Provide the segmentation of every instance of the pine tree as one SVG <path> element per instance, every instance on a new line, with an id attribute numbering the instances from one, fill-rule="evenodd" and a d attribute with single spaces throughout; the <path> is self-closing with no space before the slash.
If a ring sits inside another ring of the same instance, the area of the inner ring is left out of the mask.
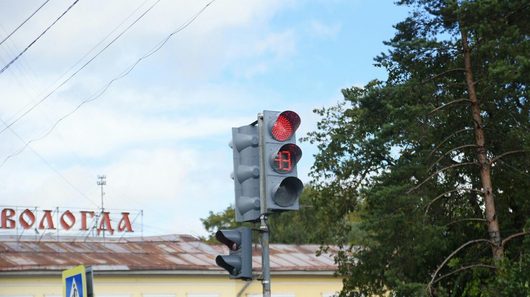
<path id="1" fill-rule="evenodd" d="M 396 296 L 528 296 L 530 279 L 517 276 L 519 272 L 530 276 L 530 241 L 528 237 L 530 206 L 530 106 L 528 91 L 530 72 L 530 3 L 522 0 L 445 1 L 439 0 L 402 0 L 398 4 L 412 6 L 412 11 L 408 18 L 396 25 L 396 36 L 386 43 L 391 49 L 375 58 L 376 65 L 388 70 L 388 80 L 372 81 L 363 88 L 343 89 L 345 101 L 336 106 L 315 111 L 322 117 L 317 130 L 309 134 L 306 140 L 318 144 L 319 150 L 312 172 L 314 186 L 320 194 L 317 206 L 329 214 L 328 220 L 344 250 L 338 255 L 339 273 L 345 277 L 342 296 L 382 295 L 391 290 Z M 361 216 L 361 225 L 352 223 L 352 217 Z M 360 226 L 360 231 L 352 232 L 354 226 Z"/>

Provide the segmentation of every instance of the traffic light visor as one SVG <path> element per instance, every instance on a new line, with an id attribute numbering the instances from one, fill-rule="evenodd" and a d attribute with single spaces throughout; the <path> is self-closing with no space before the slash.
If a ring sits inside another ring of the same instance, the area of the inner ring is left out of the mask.
<path id="1" fill-rule="evenodd" d="M 240 269 L 241 269 L 241 259 L 237 256 L 230 255 L 228 256 L 223 256 L 219 255 L 221 256 L 217 256 L 215 260 L 217 265 L 223 268 L 227 271 L 232 275 L 236 275 L 238 274 Z"/>
<path id="2" fill-rule="evenodd" d="M 292 137 L 298 128 L 300 124 L 300 118 L 296 112 L 290 111 L 285 111 L 281 113 L 273 124 L 271 129 L 271 133 L 274 139 L 278 141 L 285 141 Z"/>
<path id="3" fill-rule="evenodd" d="M 216 232 L 215 236 L 217 240 L 227 246 L 230 250 L 235 251 L 239 248 L 238 237 L 240 236 L 238 231 L 236 230 L 220 230 Z"/>

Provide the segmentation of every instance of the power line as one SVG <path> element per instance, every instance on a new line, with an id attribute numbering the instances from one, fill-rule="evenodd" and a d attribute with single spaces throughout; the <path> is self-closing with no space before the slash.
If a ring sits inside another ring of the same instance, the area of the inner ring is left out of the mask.
<path id="1" fill-rule="evenodd" d="M 41 140 L 49 135 L 58 125 L 62 121 L 74 113 L 85 104 L 94 101 L 101 97 L 114 82 L 121 79 L 126 76 L 143 60 L 158 52 L 169 40 L 169 39 L 183 30 L 193 23 L 215 0 L 210 0 L 206 5 L 187 21 L 161 41 L 147 53 L 136 61 L 126 70 L 116 77 L 111 80 L 92 96 L 82 101 L 78 106 L 55 122 L 55 123 L 46 133 L 39 137 L 32 139 L 25 143 L 24 147 L 15 153 L 8 156 L 0 166 L 0 168 L 4 165 L 7 160 L 21 153 L 31 143 L 35 141 Z M 20 117 L 0 131 L 1 134 L 3 132 L 22 117 Z M 35 105 L 37 105 L 44 101 L 50 94 L 39 102 Z M 30 111 L 27 111 L 24 115 Z"/>
<path id="2" fill-rule="evenodd" d="M 39 101 L 31 106 L 29 109 L 24 112 L 0 131 L 0 134 L 17 122 L 29 113 L 39 105 L 46 100 L 60 88 L 64 85 L 69 81 L 83 69 L 94 60 L 104 51 L 108 48 L 117 40 L 124 34 L 135 24 L 149 12 L 154 6 L 160 2 L 159 0 L 153 4 L 132 23 L 124 30 L 112 40 L 94 56 L 84 64 L 76 71 L 50 92 Z"/>
<path id="3" fill-rule="evenodd" d="M 22 26 L 30 19 L 44 6 L 50 1 L 48 0 L 47 0 L 25 20 L 16 28 L 6 37 L 0 42 L 0 46 L 1 45 L 8 39 Z"/>
<path id="4" fill-rule="evenodd" d="M 32 152 L 55 173 L 66 183 L 74 190 L 78 193 L 85 199 L 95 205 L 98 206 L 95 202 L 91 200 L 88 196 L 81 191 L 75 186 L 63 175 L 55 168 L 41 155 L 35 150 L 31 147 L 29 147 Z M 21 136 L 12 129 L 10 127 L 10 130 L 20 141 L 24 143 L 24 141 Z M 3 119 L 0 119 L 0 123 L 1 122 L 5 125 L 7 125 Z M 24 149 L 29 146 L 28 142 L 24 147 Z M 1 166 L 0 167 L 4 165 L 6 160 L 5 159 Z"/>
<path id="5" fill-rule="evenodd" d="M 0 74 L 1 74 L 8 68 L 21 56 L 35 43 L 53 26 L 71 9 L 74 5 L 78 3 L 79 0 L 75 0 L 55 21 L 51 24 L 34 40 L 21 52 L 13 59 L 6 65 L 0 70 Z"/>
<path id="6" fill-rule="evenodd" d="M 63 78 L 66 74 L 72 70 L 78 65 L 90 54 L 106 40 L 120 28 L 127 21 L 143 7 L 149 0 L 146 0 L 140 4 L 137 8 L 124 19 L 111 31 L 103 38 L 89 50 L 74 64 L 67 70 L 62 73 L 50 86 L 54 85 L 56 83 Z"/>
<path id="7" fill-rule="evenodd" d="M 140 10 L 140 8 L 144 6 L 149 0 L 146 0 L 142 3 L 118 25 L 102 39 L 88 51 L 75 63 L 67 70 L 62 73 L 53 83 L 48 86 L 51 87 L 61 80 L 64 76 L 78 65 L 91 53 L 106 40 L 121 27 L 128 20 L 135 14 Z M 27 107 L 33 104 L 38 105 L 41 103 L 33 103 L 26 104 L 21 110 L 23 110 Z M 6 157 L 6 160 L 10 158 L 14 155 Z M 5 159 L 1 166 L 5 163 Z M 17 79 L 15 75 L 15 80 L 16 78 L 18 82 L 18 77 Z"/>

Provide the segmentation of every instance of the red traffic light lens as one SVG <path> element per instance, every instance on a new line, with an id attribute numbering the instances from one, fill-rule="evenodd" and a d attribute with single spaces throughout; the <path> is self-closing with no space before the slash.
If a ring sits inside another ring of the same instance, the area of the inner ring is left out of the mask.
<path id="1" fill-rule="evenodd" d="M 283 145 L 277 153 L 273 154 L 271 161 L 271 165 L 274 170 L 279 173 L 288 173 L 292 172 L 299 160 L 301 159 L 302 153 L 301 149 L 295 144 L 289 143 L 290 144 Z"/>
<path id="2" fill-rule="evenodd" d="M 276 121 L 273 125 L 271 131 L 273 138 L 278 141 L 285 141 L 289 139 L 295 132 L 298 128 L 300 124 L 300 117 L 295 112 L 291 111 L 283 111 L 278 117 Z"/>

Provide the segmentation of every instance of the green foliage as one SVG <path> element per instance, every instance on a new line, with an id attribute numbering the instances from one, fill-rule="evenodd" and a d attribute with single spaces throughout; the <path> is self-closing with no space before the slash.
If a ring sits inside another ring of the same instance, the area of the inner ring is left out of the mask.
<path id="1" fill-rule="evenodd" d="M 204 240 L 212 243 L 216 242 L 215 234 L 218 230 L 225 229 L 232 229 L 236 228 L 240 226 L 235 220 L 235 212 L 234 208 L 230 204 L 223 212 L 214 213 L 210 210 L 208 218 L 200 219 L 204 227 L 209 234 L 208 238 L 201 238 Z"/>
<path id="2" fill-rule="evenodd" d="M 335 106 L 314 110 L 321 118 L 316 131 L 309 133 L 305 139 L 319 148 L 311 174 L 313 181 L 316 212 L 322 215 L 333 243 L 345 246 L 337 258 L 340 273 L 344 278 L 344 289 L 340 296 L 384 296 L 390 291 L 393 296 L 428 296 L 427 286 L 433 279 L 433 273 L 450 254 L 468 241 L 489 238 L 484 219 L 477 151 L 484 149 L 489 159 L 494 161 L 491 172 L 497 214 L 503 238 L 528 229 L 527 221 L 530 210 L 530 107 L 528 84 L 530 76 L 530 4 L 522 0 L 444 1 L 440 0 L 401 0 L 399 4 L 413 7 L 409 17 L 395 26 L 396 34 L 387 44 L 391 50 L 375 58 L 376 65 L 389 71 L 387 81 L 372 81 L 363 88 L 353 87 L 342 91 L 344 101 Z M 435 296 L 528 296 L 528 256 L 530 250 L 520 236 L 511 240 L 506 246 L 505 258 L 502 264 L 493 262 L 491 246 L 482 240 L 460 250 L 436 275 L 431 292 Z M 471 50 L 472 70 L 480 106 L 486 142 L 485 148 L 477 148 L 465 75 L 461 32 L 467 33 Z"/>
<path id="3" fill-rule="evenodd" d="M 272 243 L 307 244 L 326 244 L 331 243 L 330 235 L 326 224 L 322 219 L 325 215 L 317 211 L 313 204 L 316 199 L 315 196 L 317 194 L 310 186 L 306 186 L 300 198 L 300 202 L 301 206 L 299 211 L 295 211 L 271 214 L 269 217 L 270 241 Z M 246 223 L 242 224 L 235 221 L 235 215 L 233 206 L 230 206 L 222 212 L 216 213 L 210 212 L 208 217 L 201 220 L 209 235 L 205 240 L 212 242 L 216 242 L 215 237 L 215 232 L 220 229 L 230 229 L 245 225 L 252 227 L 252 223 Z M 258 242 L 259 238 L 255 236 L 253 241 Z"/>

